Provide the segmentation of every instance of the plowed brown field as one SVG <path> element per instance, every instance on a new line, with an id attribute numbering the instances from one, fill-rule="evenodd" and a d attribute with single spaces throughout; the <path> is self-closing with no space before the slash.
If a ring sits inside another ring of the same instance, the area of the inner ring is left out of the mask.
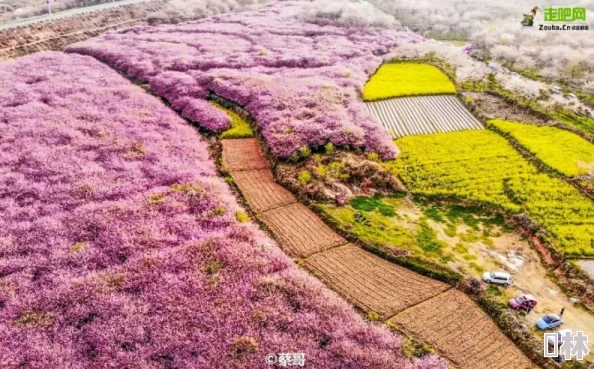
<path id="1" fill-rule="evenodd" d="M 292 256 L 297 257 L 305 257 L 332 247 L 346 243 L 344 239 L 334 232 L 314 213 L 302 204 L 296 203 L 291 205 L 269 211 L 259 215 L 260 220 L 273 232 L 279 244 L 283 250 Z"/>
<path id="2" fill-rule="evenodd" d="M 382 259 L 353 245 L 347 245 L 342 247 L 335 248 L 308 258 L 305 263 L 307 268 L 333 289 L 365 311 L 372 311 L 379 314 L 380 318 L 385 319 L 409 307 L 419 303 L 448 289 L 449 286 L 441 282 L 425 277 Z"/>
<path id="3" fill-rule="evenodd" d="M 462 292 L 452 289 L 440 295 L 423 302 L 402 312 L 389 320 L 400 326 L 407 332 L 437 348 L 440 352 L 453 361 L 457 368 L 462 369 L 521 369 L 533 367 L 528 358 L 498 329 L 490 318 L 468 297 Z"/>
<path id="4" fill-rule="evenodd" d="M 263 212 L 269 210 L 294 203 L 298 200 L 294 197 L 290 192 L 274 182 L 271 172 L 266 168 L 261 170 L 254 170 L 233 172 L 233 177 L 236 184 L 242 193 L 252 210 L 257 213 Z"/>
<path id="5" fill-rule="evenodd" d="M 234 139 L 222 140 L 222 159 L 224 170 L 231 171 L 248 170 L 269 168 L 268 162 L 263 155 L 256 139 L 250 138 L 245 139 Z"/>

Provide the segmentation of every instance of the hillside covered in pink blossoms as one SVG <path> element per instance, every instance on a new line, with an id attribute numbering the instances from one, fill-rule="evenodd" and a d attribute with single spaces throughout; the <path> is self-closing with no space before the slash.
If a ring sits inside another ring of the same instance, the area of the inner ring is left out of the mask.
<path id="1" fill-rule="evenodd" d="M 154 27 L 142 26 L 104 35 L 69 47 L 67 52 L 91 55 L 131 77 L 148 83 L 155 93 L 165 98 L 184 116 L 213 131 L 225 130 L 227 123 L 213 106 L 202 103 L 210 91 L 243 105 L 255 118 L 272 153 L 281 157 L 289 157 L 304 147 L 317 148 L 329 142 L 339 146 L 350 145 L 379 153 L 385 159 L 395 157 L 397 149 L 379 125 L 367 112 L 358 98 L 363 85 L 381 63 L 381 56 L 399 44 L 419 41 L 419 36 L 386 28 L 352 27 L 331 20 L 307 21 L 300 6 L 294 2 L 280 2 L 257 11 L 223 15 L 178 25 Z"/>
<path id="2" fill-rule="evenodd" d="M 434 356 L 412 361 L 403 357 L 400 348 L 403 339 L 383 329 L 364 322 L 348 305 L 296 267 L 254 224 L 238 222 L 237 212 L 242 211 L 223 179 L 216 177 L 216 169 L 199 134 L 177 114 L 114 71 L 90 57 L 57 53 L 43 53 L 0 64 L 0 275 L 0 367 L 32 369 L 88 368 L 269 368 L 263 360 L 266 353 L 303 352 L 311 368 L 399 368 L 440 369 L 448 367 Z"/>

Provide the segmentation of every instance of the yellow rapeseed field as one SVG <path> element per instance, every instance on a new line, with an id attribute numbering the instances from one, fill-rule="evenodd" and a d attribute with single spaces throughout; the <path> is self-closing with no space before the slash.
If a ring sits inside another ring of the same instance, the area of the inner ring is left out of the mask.
<path id="1" fill-rule="evenodd" d="M 433 65 L 416 63 L 394 63 L 392 64 L 385 64 L 380 67 L 377 72 L 373 75 L 364 88 L 363 93 L 363 97 L 365 101 L 372 101 L 395 97 L 422 95 L 449 94 L 455 94 L 456 90 L 455 86 L 443 72 Z"/>

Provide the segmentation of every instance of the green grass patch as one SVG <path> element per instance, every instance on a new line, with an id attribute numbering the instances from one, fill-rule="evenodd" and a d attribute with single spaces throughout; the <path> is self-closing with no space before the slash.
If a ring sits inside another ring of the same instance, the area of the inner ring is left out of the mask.
<path id="1" fill-rule="evenodd" d="M 254 133 L 249 123 L 245 120 L 239 115 L 233 111 L 213 101 L 210 101 L 211 104 L 217 108 L 223 110 L 231 119 L 230 128 L 220 134 L 220 138 L 223 139 L 250 138 L 254 137 Z"/>
<path id="2" fill-rule="evenodd" d="M 502 132 L 509 135 L 518 141 L 518 143 L 544 163 L 551 168 L 568 177 L 577 176 L 594 172 L 594 145 L 574 133 L 561 129 L 553 127 L 531 125 L 501 120 L 491 120 L 489 123 Z"/>
<path id="3" fill-rule="evenodd" d="M 393 206 L 386 204 L 381 201 L 381 196 L 375 195 L 377 196 L 371 197 L 362 196 L 353 198 L 350 202 L 350 204 L 354 209 L 366 211 L 371 211 L 375 210 L 379 211 L 383 215 L 389 217 L 396 215 L 396 213 Z"/>
<path id="4" fill-rule="evenodd" d="M 511 213 L 525 213 L 549 232 L 554 247 L 569 256 L 594 256 L 594 203 L 566 181 L 538 172 L 537 168 L 525 159 L 502 136 L 490 131 L 464 131 L 405 137 L 395 141 L 402 151 L 398 159 L 386 165 L 405 182 L 412 194 L 435 198 L 450 198 L 482 204 Z M 449 218 L 460 217 L 471 225 L 475 221 L 455 210 L 449 214 Z M 503 218 L 493 219 L 494 223 L 502 222 Z"/>
<path id="5" fill-rule="evenodd" d="M 421 222 L 419 229 L 416 235 L 416 239 L 423 250 L 430 253 L 441 253 L 442 249 L 447 247 L 446 243 L 437 239 L 437 235 L 435 231 L 425 222 Z"/>
<path id="6" fill-rule="evenodd" d="M 433 65 L 416 63 L 394 63 L 392 64 L 385 64 L 381 66 L 364 87 L 363 94 L 364 100 L 371 101 L 395 97 L 406 96 L 441 94 L 455 94 L 456 90 L 455 86 L 443 72 Z"/>
<path id="7" fill-rule="evenodd" d="M 351 206 L 336 207 L 331 205 L 320 205 L 323 212 L 341 229 L 347 231 L 363 241 L 375 245 L 382 245 L 407 250 L 416 255 L 421 255 L 424 253 L 413 234 L 407 229 L 394 223 L 391 217 L 382 214 L 378 211 L 362 210 L 358 210 Z"/>
<path id="8" fill-rule="evenodd" d="M 487 289 L 487 292 L 492 295 L 497 296 L 501 296 L 503 293 L 498 287 L 493 285 L 489 285 Z"/>

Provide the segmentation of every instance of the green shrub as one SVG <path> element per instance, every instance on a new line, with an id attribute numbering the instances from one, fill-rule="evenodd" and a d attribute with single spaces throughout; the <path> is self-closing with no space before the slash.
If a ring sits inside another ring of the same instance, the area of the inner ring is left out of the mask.
<path id="1" fill-rule="evenodd" d="M 367 159 L 373 161 L 379 161 L 379 154 L 375 152 L 371 152 L 367 154 Z"/>
<path id="2" fill-rule="evenodd" d="M 303 170 L 299 173 L 298 178 L 301 183 L 301 184 L 306 185 L 312 180 L 312 176 L 310 172 L 307 170 Z"/>
<path id="3" fill-rule="evenodd" d="M 237 221 L 238 221 L 241 223 L 245 223 L 250 221 L 250 218 L 248 214 L 244 211 L 237 211 L 235 215 Z"/>
<path id="4" fill-rule="evenodd" d="M 302 158 L 309 158 L 307 157 L 311 156 L 311 151 L 309 147 L 308 146 L 304 146 L 300 148 L 300 153 Z"/>
<path id="5" fill-rule="evenodd" d="M 380 319 L 380 315 L 372 311 L 370 311 L 367 315 L 367 319 L 371 321 L 379 321 Z"/>

